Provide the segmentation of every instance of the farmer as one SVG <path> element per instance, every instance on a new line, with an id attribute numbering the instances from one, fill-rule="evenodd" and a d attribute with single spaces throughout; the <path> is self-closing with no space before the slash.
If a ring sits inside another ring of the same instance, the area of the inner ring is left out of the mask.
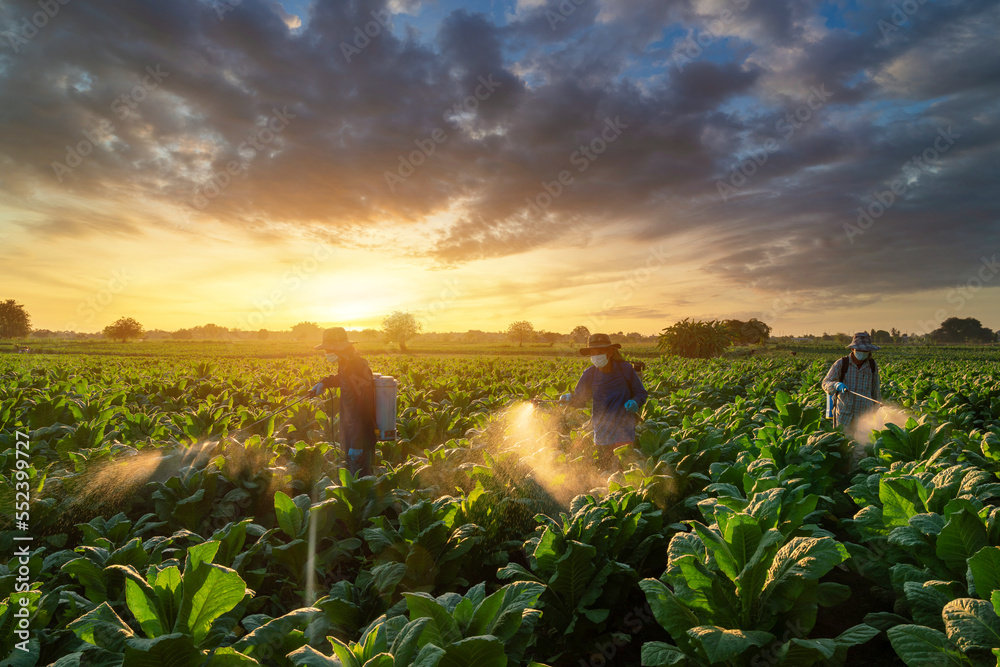
<path id="1" fill-rule="evenodd" d="M 309 397 L 320 396 L 327 388 L 340 387 L 340 437 L 343 456 L 352 475 L 361 471 L 363 476 L 372 475 L 372 463 L 377 437 L 375 410 L 375 396 L 373 376 L 367 362 L 358 355 L 344 328 L 336 327 L 324 330 L 321 344 L 313 349 L 326 351 L 326 360 L 339 363 L 338 373 L 324 378 L 307 393 Z"/>
<path id="2" fill-rule="evenodd" d="M 619 351 L 621 344 L 612 344 L 608 335 L 596 333 L 589 336 L 588 345 L 580 350 L 581 355 L 590 357 L 592 366 L 585 370 L 572 394 L 564 394 L 560 400 L 572 407 L 583 407 L 592 400 L 592 421 L 595 444 L 598 452 L 598 464 L 602 470 L 609 470 L 616 464 L 612 453 L 617 446 L 634 443 L 635 437 L 636 414 L 648 395 L 639 377 L 630 363 L 623 359 Z"/>
<path id="3" fill-rule="evenodd" d="M 862 331 L 855 334 L 851 343 L 848 347 L 851 351 L 850 355 L 837 360 L 831 367 L 822 384 L 825 391 L 836 396 L 835 421 L 838 426 L 846 430 L 860 416 L 874 409 L 877 405 L 872 401 L 862 397 L 881 401 L 879 370 L 871 353 L 881 348 L 872 344 L 870 334 Z"/>

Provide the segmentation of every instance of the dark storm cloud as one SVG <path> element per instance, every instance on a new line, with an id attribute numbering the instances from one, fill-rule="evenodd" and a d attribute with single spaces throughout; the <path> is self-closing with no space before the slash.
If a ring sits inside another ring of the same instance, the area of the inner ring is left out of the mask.
<path id="1" fill-rule="evenodd" d="M 607 226 L 652 242 L 695 229 L 714 241 L 703 266 L 722 285 L 822 291 L 827 285 L 891 293 L 950 285 L 978 263 L 977 252 L 1000 245 L 996 183 L 1000 79 L 997 31 L 1000 11 L 994 2 L 926 3 L 894 21 L 892 2 L 868 3 L 843 15 L 848 27 L 823 28 L 822 3 L 810 0 L 699 3 L 646 0 L 566 2 L 549 1 L 502 25 L 471 7 L 447 15 L 431 34 L 418 32 L 381 0 L 314 3 L 304 29 L 273 0 L 246 0 L 234 6 L 204 2 L 73 0 L 27 41 L 11 38 L 39 6 L 16 0 L 0 7 L 4 34 L 0 48 L 1 189 L 9 202 L 38 211 L 49 192 L 98 197 L 129 207 L 141 200 L 180 204 L 262 238 L 284 222 L 345 246 L 364 247 L 372 230 L 419 224 L 427 216 L 460 207 L 460 220 L 410 251 L 446 265 L 562 244 L 579 245 Z M 138 218 L 82 220 L 51 209 L 32 232 L 51 236 L 135 233 Z M 848 228 L 899 178 L 906 188 L 859 236 Z M 915 174 L 903 165 L 932 146 L 941 129 L 960 136 Z M 218 193 L 195 208 L 195 196 L 234 164 L 239 166 Z M 261 133 L 277 116 L 281 131 Z M 150 80 L 148 67 L 166 74 Z"/>

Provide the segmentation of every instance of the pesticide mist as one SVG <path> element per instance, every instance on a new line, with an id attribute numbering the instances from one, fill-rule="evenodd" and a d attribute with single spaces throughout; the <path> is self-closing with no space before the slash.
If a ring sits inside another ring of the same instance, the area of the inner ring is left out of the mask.
<path id="1" fill-rule="evenodd" d="M 915 415 L 904 408 L 894 404 L 884 403 L 878 408 L 859 416 L 846 430 L 847 434 L 855 441 L 855 450 L 854 457 L 857 461 L 864 456 L 863 452 L 867 444 L 871 441 L 874 432 L 885 429 L 887 424 L 892 424 L 903 427 L 910 418 L 916 419 Z"/>
<path id="2" fill-rule="evenodd" d="M 539 408 L 529 402 L 517 403 L 496 415 L 476 440 L 493 454 L 510 451 L 515 452 L 522 463 L 531 470 L 535 481 L 560 504 L 567 506 L 575 496 L 592 491 L 602 491 L 607 488 L 609 474 L 599 471 L 595 462 L 588 457 L 584 442 L 575 442 L 562 433 L 564 415 Z"/>

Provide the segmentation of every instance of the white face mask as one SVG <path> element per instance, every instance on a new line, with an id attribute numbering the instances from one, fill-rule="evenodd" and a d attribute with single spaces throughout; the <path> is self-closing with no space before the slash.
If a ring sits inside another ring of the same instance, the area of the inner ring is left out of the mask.
<path id="1" fill-rule="evenodd" d="M 608 358 L 606 354 L 603 354 L 590 357 L 592 364 L 598 368 L 603 368 L 608 362 Z"/>
<path id="2" fill-rule="evenodd" d="M 327 353 L 326 356 L 327 361 L 331 362 L 331 363 L 339 361 L 339 357 L 337 354 L 333 353 Z"/>
<path id="3" fill-rule="evenodd" d="M 857 359 L 862 361 L 868 358 L 869 354 L 868 352 L 864 351 L 855 351 L 854 354 Z"/>

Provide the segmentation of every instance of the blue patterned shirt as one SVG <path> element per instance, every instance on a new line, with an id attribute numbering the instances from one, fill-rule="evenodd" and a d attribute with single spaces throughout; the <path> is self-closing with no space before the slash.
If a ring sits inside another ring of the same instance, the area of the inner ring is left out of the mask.
<path id="1" fill-rule="evenodd" d="M 627 401 L 631 399 L 641 406 L 647 398 L 647 391 L 629 361 L 608 361 L 614 366 L 608 374 L 593 366 L 589 367 L 579 380 L 569 404 L 575 407 L 582 407 L 588 402 L 593 401 L 592 422 L 595 445 L 604 446 L 633 442 L 635 438 L 636 415 L 626 412 L 624 406 Z"/>

